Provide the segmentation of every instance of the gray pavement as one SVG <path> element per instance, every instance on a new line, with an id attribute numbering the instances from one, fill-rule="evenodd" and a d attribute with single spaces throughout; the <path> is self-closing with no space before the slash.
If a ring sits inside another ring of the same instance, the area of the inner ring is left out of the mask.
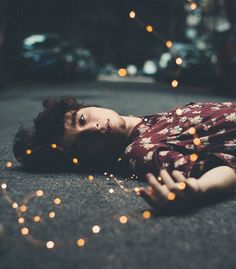
<path id="1" fill-rule="evenodd" d="M 168 85 L 160 83 L 138 83 L 126 81 L 107 82 L 103 81 L 87 83 L 86 82 L 62 84 L 13 85 L 0 92 L 0 114 L 1 126 L 0 137 L 1 167 L 0 184 L 8 183 L 7 191 L 12 200 L 18 203 L 28 194 L 40 189 L 46 194 L 41 198 L 34 198 L 29 201 L 28 209 L 24 214 L 26 221 L 25 225 L 18 225 L 15 209 L 6 203 L 0 189 L 0 269 L 30 268 L 56 268 L 117 269 L 136 268 L 189 268 L 236 268 L 236 257 L 234 253 L 236 242 L 236 226 L 235 221 L 236 195 L 216 204 L 197 208 L 190 213 L 165 215 L 156 213 L 150 219 L 144 220 L 141 214 L 144 209 L 151 209 L 143 200 L 132 194 L 126 194 L 119 188 L 112 179 L 107 180 L 105 175 L 94 174 L 94 181 L 87 180 L 88 174 L 63 173 L 51 174 L 39 174 L 27 173 L 21 170 L 15 161 L 11 150 L 13 137 L 20 125 L 33 119 L 41 109 L 41 101 L 48 95 L 72 95 L 87 103 L 100 105 L 111 108 L 124 115 L 145 115 L 168 110 L 169 108 L 192 101 L 235 101 L 234 97 L 218 96 L 211 90 L 201 87 L 180 87 L 173 90 Z M 22 226 L 27 226 L 34 239 L 42 241 L 54 241 L 56 246 L 52 249 L 36 246 L 19 233 Z M 75 241 L 79 238 L 85 238 L 85 247 L 78 248 Z M 124 184 L 129 187 L 139 186 L 141 182 L 130 180 Z M 102 230 L 97 234 L 92 234 L 91 227 L 98 224 Z M 52 202 L 55 197 L 60 197 L 63 203 L 59 206 L 55 206 Z M 31 218 L 36 215 L 40 215 L 43 220 L 39 223 L 34 223 Z M 13 159 L 13 168 L 4 170 L 5 163 Z M 125 224 L 121 224 L 118 219 L 123 215 L 127 216 L 129 221 Z M 47 215 L 49 211 L 55 211 L 57 216 L 53 219 L 49 219 Z M 108 191 L 112 188 L 114 193 Z"/>

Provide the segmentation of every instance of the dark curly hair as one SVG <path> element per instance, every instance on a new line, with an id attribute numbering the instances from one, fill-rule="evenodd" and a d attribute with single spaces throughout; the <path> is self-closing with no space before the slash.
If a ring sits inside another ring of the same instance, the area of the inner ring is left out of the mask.
<path id="1" fill-rule="evenodd" d="M 43 171 L 56 171 L 79 168 L 80 171 L 87 170 L 97 170 L 105 168 L 99 163 L 92 163 L 92 159 L 88 160 L 90 156 L 86 156 L 86 150 L 80 154 L 80 158 L 76 166 L 76 159 L 73 164 L 73 155 L 69 154 L 61 148 L 59 142 L 64 130 L 64 119 L 67 112 L 74 110 L 78 110 L 85 107 L 101 107 L 97 105 L 86 105 L 82 103 L 78 103 L 74 97 L 63 97 L 57 98 L 53 97 L 49 97 L 42 102 L 44 109 L 34 120 L 34 126 L 31 128 L 27 128 L 21 127 L 15 136 L 13 150 L 15 157 L 23 166 L 26 170 Z"/>

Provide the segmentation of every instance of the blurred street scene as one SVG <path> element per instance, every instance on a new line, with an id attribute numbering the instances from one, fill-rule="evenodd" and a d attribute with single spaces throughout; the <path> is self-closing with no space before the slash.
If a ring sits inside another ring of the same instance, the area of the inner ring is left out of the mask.
<path id="1" fill-rule="evenodd" d="M 117 77 L 130 77 L 132 81 L 140 81 L 140 77 L 151 77 L 153 81 L 165 81 L 172 87 L 176 87 L 180 84 L 187 84 L 202 85 L 213 88 L 215 92 L 233 93 L 235 86 L 236 58 L 236 2 L 232 0 L 195 0 L 123 1 L 97 1 L 91 0 L 86 2 L 73 0 L 67 1 L 43 1 L 30 0 L 20 1 L 14 0 L 10 1 L 2 0 L 0 4 L 0 84 L 2 88 L 13 81 L 24 82 L 29 80 L 54 81 L 95 80 L 100 76 L 109 80 L 117 80 Z"/>

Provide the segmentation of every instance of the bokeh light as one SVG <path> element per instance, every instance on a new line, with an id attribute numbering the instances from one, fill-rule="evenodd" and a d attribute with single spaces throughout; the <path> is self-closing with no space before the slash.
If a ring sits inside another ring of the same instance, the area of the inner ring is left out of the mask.
<path id="1" fill-rule="evenodd" d="M 57 196 L 54 200 L 54 204 L 56 205 L 60 205 L 61 203 L 61 199 L 58 197 Z"/>
<path id="2" fill-rule="evenodd" d="M 7 169 L 8 168 L 11 168 L 13 164 L 11 161 L 8 161 L 6 164 Z"/>
<path id="3" fill-rule="evenodd" d="M 184 182 L 179 182 L 178 185 L 178 187 L 180 190 L 184 190 L 186 187 L 186 183 Z"/>
<path id="4" fill-rule="evenodd" d="M 177 80 L 173 80 L 171 83 L 172 87 L 175 88 L 177 87 L 179 83 L 178 82 Z"/>
<path id="5" fill-rule="evenodd" d="M 55 218 L 56 214 L 54 211 L 50 211 L 52 212 L 49 212 L 48 216 L 51 218 Z"/>
<path id="6" fill-rule="evenodd" d="M 7 189 L 7 185 L 8 184 L 4 183 L 0 185 L 2 186 L 1 187 L 3 190 Z"/>
<path id="7" fill-rule="evenodd" d="M 154 29 L 153 26 L 149 25 L 146 26 L 146 31 L 149 32 L 153 32 Z"/>
<path id="8" fill-rule="evenodd" d="M 50 249 L 54 248 L 55 244 L 53 241 L 49 241 L 46 243 L 46 247 L 49 249 Z"/>
<path id="9" fill-rule="evenodd" d="M 118 71 L 118 75 L 121 77 L 126 77 L 127 75 L 127 70 L 124 68 L 120 68 Z"/>
<path id="10" fill-rule="evenodd" d="M 125 216 L 121 216 L 119 219 L 120 223 L 122 224 L 126 224 L 128 222 L 128 218 Z"/>
<path id="11" fill-rule="evenodd" d="M 24 235 L 28 235 L 29 233 L 29 229 L 27 227 L 23 227 L 21 230 L 21 234 Z"/>
<path id="12" fill-rule="evenodd" d="M 95 233 L 99 233 L 100 231 L 100 227 L 98 225 L 94 225 L 92 228 L 92 232 Z"/>
<path id="13" fill-rule="evenodd" d="M 190 160 L 194 162 L 195 161 L 198 159 L 198 155 L 195 153 L 194 153 L 190 155 Z"/>
<path id="14" fill-rule="evenodd" d="M 21 205 L 19 208 L 22 213 L 26 212 L 27 210 L 27 206 L 25 205 Z"/>
<path id="15" fill-rule="evenodd" d="M 26 152 L 27 156 L 28 155 L 32 154 L 32 150 L 31 149 L 27 149 Z"/>
<path id="16" fill-rule="evenodd" d="M 130 10 L 129 16 L 132 20 L 133 19 L 136 17 L 136 14 L 134 10 L 132 10 L 131 12 Z"/>
<path id="17" fill-rule="evenodd" d="M 36 193 L 37 198 L 38 197 L 42 197 L 44 194 L 45 193 L 41 190 L 37 190 Z"/>
<path id="18" fill-rule="evenodd" d="M 149 219 L 151 216 L 151 212 L 147 210 L 146 210 L 142 213 L 142 217 L 145 219 Z"/>
<path id="19" fill-rule="evenodd" d="M 83 247 L 85 244 L 85 240 L 81 238 L 77 240 L 77 243 L 78 247 Z"/>
<path id="20" fill-rule="evenodd" d="M 56 149 L 57 148 L 57 144 L 53 143 L 51 144 L 51 148 Z"/>
<path id="21" fill-rule="evenodd" d="M 165 43 L 165 44 L 167 48 L 171 48 L 173 46 L 173 42 L 169 40 L 168 39 Z"/>

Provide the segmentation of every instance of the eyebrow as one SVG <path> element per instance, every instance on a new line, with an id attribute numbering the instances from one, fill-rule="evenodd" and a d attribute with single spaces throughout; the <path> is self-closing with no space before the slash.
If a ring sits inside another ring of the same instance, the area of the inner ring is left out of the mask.
<path id="1" fill-rule="evenodd" d="M 77 117 L 77 111 L 76 109 L 73 113 L 72 111 L 71 117 L 72 123 L 72 127 L 75 128 L 76 127 Z"/>

